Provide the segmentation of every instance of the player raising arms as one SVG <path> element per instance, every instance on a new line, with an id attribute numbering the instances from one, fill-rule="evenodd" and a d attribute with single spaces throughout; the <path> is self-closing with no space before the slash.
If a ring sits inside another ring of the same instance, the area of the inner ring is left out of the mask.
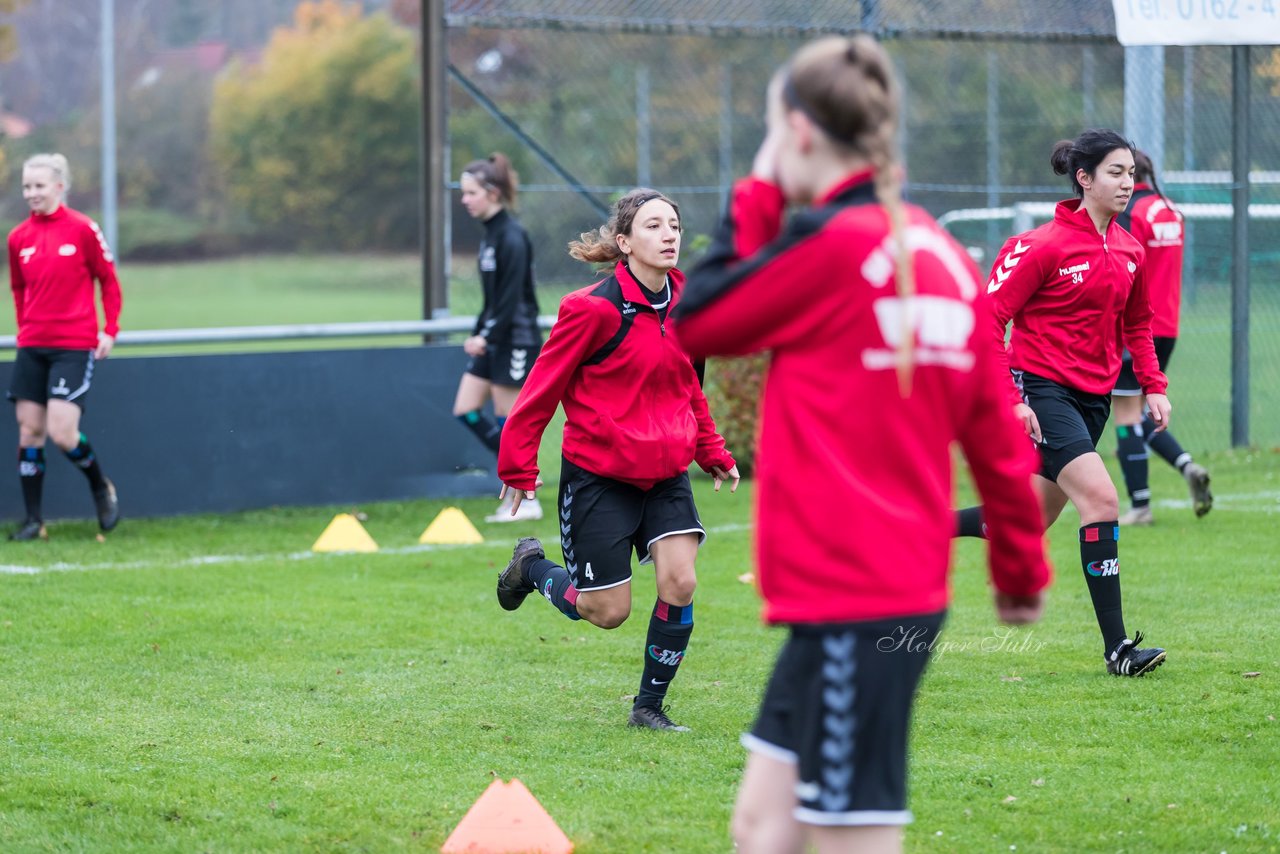
<path id="1" fill-rule="evenodd" d="M 735 463 L 717 434 L 692 362 L 669 333 L 668 316 L 680 297 L 684 279 L 677 267 L 682 229 L 677 204 L 658 191 L 644 188 L 630 191 L 616 202 L 606 225 L 570 244 L 570 254 L 579 260 L 613 268 L 608 278 L 563 297 L 556 324 L 507 421 L 499 454 L 499 472 L 516 514 L 540 484 L 536 457 L 544 429 L 561 403 L 565 413 L 558 508 L 565 567 L 549 561 L 537 539 L 522 538 L 496 584 L 499 604 L 514 611 L 535 589 L 566 616 L 612 630 L 626 621 L 631 609 L 631 551 L 655 570 L 657 596 L 646 639 L 641 685 L 628 724 L 660 730 L 687 730 L 669 719 L 662 703 L 686 651 L 693 624 L 696 555 L 706 535 L 697 514 L 686 468 L 695 459 L 717 482 L 729 479 L 735 492 L 740 477 Z"/>
<path id="2" fill-rule="evenodd" d="M 803 48 L 772 80 L 767 99 L 767 133 L 750 176 L 735 185 L 727 218 L 677 312 L 676 334 L 693 356 L 771 351 L 762 404 L 757 471 L 757 572 L 766 621 L 790 628 L 746 746 L 750 750 L 732 823 L 739 852 L 800 853 L 808 842 L 820 852 L 893 852 L 901 849 L 901 826 L 911 820 L 906 801 L 907 734 L 914 694 L 948 605 L 953 440 L 962 443 L 978 486 L 999 526 L 992 544 L 991 565 L 998 613 L 1010 623 L 1037 619 L 1049 574 L 1030 476 L 1035 458 L 1000 394 L 993 345 L 984 330 L 991 323 L 976 270 L 962 249 L 922 210 L 902 203 L 896 154 L 898 97 L 889 59 L 873 38 L 823 38 Z M 781 227 L 786 203 L 807 206 Z"/>
<path id="3" fill-rule="evenodd" d="M 1166 429 L 1170 411 L 1166 379 L 1159 367 L 1151 333 L 1152 309 L 1148 298 L 1144 248 L 1116 220 L 1134 193 L 1134 145 L 1113 130 L 1095 129 L 1055 144 L 1049 160 L 1056 174 L 1069 176 L 1076 198 L 1058 203 L 1053 221 L 1007 240 L 998 256 L 987 288 L 996 309 L 988 332 L 1013 374 L 1002 381 L 1009 403 L 1040 451 L 1041 467 L 1035 479 L 1047 530 L 1070 500 L 1080 514 L 1080 559 L 1104 645 L 1104 658 L 1108 673 L 1140 677 L 1166 660 L 1163 648 L 1138 648 L 1141 634 L 1128 638 L 1123 620 L 1118 543 L 1120 533 L 1117 491 L 1096 448 L 1110 413 L 1111 392 L 1120 373 L 1123 348 L 1131 352 L 1133 372 L 1146 397 L 1155 431 Z M 986 533 L 980 507 L 958 513 L 959 535 L 981 536 Z M 1006 327 L 1013 324 L 1007 357 L 1003 347 Z"/>

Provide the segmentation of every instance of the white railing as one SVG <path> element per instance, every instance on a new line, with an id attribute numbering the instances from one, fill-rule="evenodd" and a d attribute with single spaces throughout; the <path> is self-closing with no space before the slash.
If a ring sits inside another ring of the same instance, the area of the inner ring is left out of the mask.
<path id="1" fill-rule="evenodd" d="M 1009 234 L 1020 233 L 1033 227 L 1035 220 L 1046 220 L 1052 217 L 1057 203 L 1051 202 L 1023 202 L 1011 206 L 959 209 L 945 213 L 937 220 L 945 228 L 954 223 L 965 222 L 1013 221 Z M 1179 203 L 1175 206 L 1187 220 L 1230 220 L 1233 215 L 1233 206 L 1228 203 Z M 1259 204 L 1249 204 L 1250 219 L 1280 219 L 1280 204 Z"/>
<path id="2" fill-rule="evenodd" d="M 363 337 L 380 337 L 406 335 L 442 335 L 470 332 L 474 327 L 476 318 L 462 316 L 418 321 L 381 321 L 311 324 L 122 331 L 116 343 L 121 346 L 154 346 L 199 343 L 215 343 Z M 16 348 L 16 335 L 0 336 L 0 351 Z M 538 317 L 539 325 L 545 329 L 550 328 L 556 318 L 552 314 Z"/>

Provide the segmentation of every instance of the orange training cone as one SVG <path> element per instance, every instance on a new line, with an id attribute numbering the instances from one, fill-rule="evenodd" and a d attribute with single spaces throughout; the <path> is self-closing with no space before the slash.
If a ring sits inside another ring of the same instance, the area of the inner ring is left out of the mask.
<path id="1" fill-rule="evenodd" d="M 573 844 L 528 789 L 514 777 L 508 785 L 496 778 L 468 811 L 445 842 L 441 850 L 442 854 L 572 854 Z"/>

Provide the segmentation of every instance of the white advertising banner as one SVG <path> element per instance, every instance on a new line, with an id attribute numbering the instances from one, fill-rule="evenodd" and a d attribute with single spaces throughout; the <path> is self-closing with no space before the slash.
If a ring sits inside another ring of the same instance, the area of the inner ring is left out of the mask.
<path id="1" fill-rule="evenodd" d="M 1113 0 L 1118 41 L 1124 46 L 1155 45 L 1280 45 L 1280 0 Z"/>

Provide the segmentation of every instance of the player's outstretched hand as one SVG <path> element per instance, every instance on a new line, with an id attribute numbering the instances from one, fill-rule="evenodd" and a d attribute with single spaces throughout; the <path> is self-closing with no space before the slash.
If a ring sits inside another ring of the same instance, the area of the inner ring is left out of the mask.
<path id="1" fill-rule="evenodd" d="M 542 478 L 537 478 L 535 482 L 535 488 L 531 490 L 524 490 L 513 487 L 508 484 L 504 483 L 499 494 L 499 501 L 504 500 L 509 490 L 512 495 L 512 501 L 510 515 L 515 516 L 520 505 L 524 499 L 536 499 L 536 490 L 544 485 Z"/>
<path id="2" fill-rule="evenodd" d="M 740 481 L 740 476 L 738 468 L 735 464 L 731 469 L 726 472 L 723 468 L 717 466 L 712 468 L 712 474 L 714 481 L 714 491 L 719 492 L 723 482 L 727 480 L 731 480 L 730 492 L 735 493 Z"/>
<path id="3" fill-rule="evenodd" d="M 1004 624 L 1019 625 L 1032 623 L 1038 621 L 1043 614 L 1044 600 L 1043 593 L 1038 593 L 1028 596 L 1015 596 L 995 591 L 995 605 L 998 617 Z"/>

